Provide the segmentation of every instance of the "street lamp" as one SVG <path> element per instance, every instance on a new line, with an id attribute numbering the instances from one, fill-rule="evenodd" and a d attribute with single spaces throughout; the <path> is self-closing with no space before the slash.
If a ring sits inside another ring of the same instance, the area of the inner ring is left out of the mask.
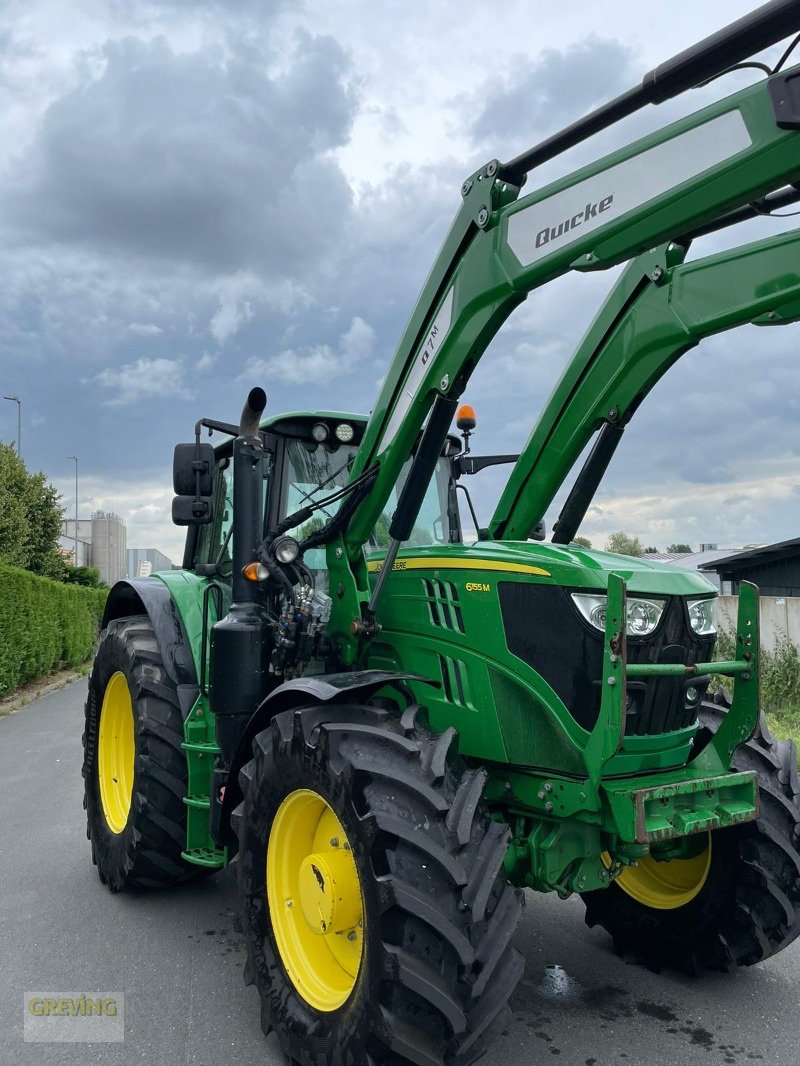
<path id="1" fill-rule="evenodd" d="M 79 565 L 78 560 L 78 458 L 73 455 L 66 457 L 75 461 L 75 547 L 75 557 L 74 564 L 76 568 Z"/>
<path id="2" fill-rule="evenodd" d="M 21 400 L 18 396 L 11 394 L 13 395 L 4 395 L 4 399 L 12 402 L 16 402 L 18 406 L 18 422 L 17 449 L 18 457 L 21 457 Z"/>

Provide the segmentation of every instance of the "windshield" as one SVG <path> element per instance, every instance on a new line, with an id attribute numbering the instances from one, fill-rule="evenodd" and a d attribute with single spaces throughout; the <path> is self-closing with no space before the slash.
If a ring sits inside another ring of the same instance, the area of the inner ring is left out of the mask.
<path id="1" fill-rule="evenodd" d="M 354 444 L 332 445 L 289 438 L 286 443 L 283 483 L 280 501 L 280 518 L 284 517 L 334 493 L 347 484 L 358 449 Z M 195 559 L 195 563 L 209 563 L 219 560 L 223 565 L 223 576 L 229 576 L 232 546 L 228 538 L 233 517 L 233 471 L 229 458 L 218 459 L 213 496 L 214 519 L 212 524 L 201 527 Z M 414 528 L 406 546 L 419 546 L 450 543 L 451 535 L 448 507 L 449 462 L 441 457 L 425 496 Z M 404 466 L 383 512 L 378 519 L 369 542 L 365 547 L 367 553 L 384 550 L 388 544 L 389 524 L 411 464 L 410 459 Z M 336 513 L 343 501 L 339 500 L 320 509 L 292 533 L 301 542 L 318 530 Z M 305 563 L 326 587 L 326 551 L 324 546 L 307 550 L 304 557 Z M 268 473 L 264 481 L 265 497 L 269 479 Z"/>
<path id="2" fill-rule="evenodd" d="M 285 485 L 282 514 L 288 514 L 329 495 L 346 484 L 358 449 L 350 444 L 332 448 L 328 445 L 290 439 L 287 443 Z M 418 518 L 407 546 L 417 546 L 450 543 L 450 531 L 447 507 L 447 493 L 449 478 L 449 463 L 443 458 L 438 461 L 436 471 L 423 501 Z M 408 460 L 366 547 L 367 552 L 380 551 L 387 546 L 390 521 L 411 464 Z M 326 508 L 322 508 L 293 533 L 301 541 L 322 527 L 341 505 L 340 500 Z M 324 581 L 326 574 L 326 551 L 324 547 L 309 549 L 304 556 L 305 563 L 314 572 L 317 579 Z"/>

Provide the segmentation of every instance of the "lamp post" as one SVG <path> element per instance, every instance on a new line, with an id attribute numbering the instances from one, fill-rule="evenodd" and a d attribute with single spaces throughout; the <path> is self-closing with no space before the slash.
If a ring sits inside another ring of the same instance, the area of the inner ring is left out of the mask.
<path id="1" fill-rule="evenodd" d="M 78 560 L 78 458 L 73 455 L 66 457 L 75 461 L 75 559 L 74 564 L 76 568 L 79 565 Z"/>
<path id="2" fill-rule="evenodd" d="M 17 449 L 18 457 L 21 457 L 21 399 L 16 395 L 4 395 L 4 399 L 16 403 L 18 407 L 18 422 Z"/>

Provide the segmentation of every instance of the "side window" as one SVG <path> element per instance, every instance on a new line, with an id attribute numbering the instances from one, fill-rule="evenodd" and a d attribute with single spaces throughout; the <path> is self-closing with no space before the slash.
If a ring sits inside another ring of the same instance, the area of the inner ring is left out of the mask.
<path id="1" fill-rule="evenodd" d="M 449 522 L 447 508 L 447 493 L 449 478 L 449 467 L 447 459 L 439 458 L 434 476 L 429 485 L 411 535 L 405 546 L 415 547 L 449 543 Z M 369 543 L 369 550 L 379 550 L 387 547 L 389 536 L 389 525 L 411 465 L 411 459 L 405 465 L 384 509 L 377 522 Z"/>
<path id="2" fill-rule="evenodd" d="M 231 545 L 228 537 L 233 519 L 233 477 L 232 466 L 229 459 L 222 459 L 218 461 L 215 474 L 213 496 L 214 519 L 212 523 L 200 527 L 200 535 L 195 560 L 195 564 L 208 564 L 216 561 L 224 547 L 222 562 L 231 562 Z"/>
<path id="3" fill-rule="evenodd" d="M 281 513 L 285 515 L 292 513 L 306 506 L 314 500 L 330 495 L 347 484 L 357 450 L 354 446 L 344 445 L 332 449 L 323 444 L 292 440 L 287 443 L 286 456 L 286 475 L 285 502 Z M 327 563 L 325 546 L 308 550 L 304 556 L 304 563 L 314 574 L 318 587 L 324 591 L 327 587 Z M 328 507 L 317 510 L 311 518 L 292 534 L 300 540 L 305 539 L 325 524 L 338 510 L 340 503 L 336 502 Z"/>

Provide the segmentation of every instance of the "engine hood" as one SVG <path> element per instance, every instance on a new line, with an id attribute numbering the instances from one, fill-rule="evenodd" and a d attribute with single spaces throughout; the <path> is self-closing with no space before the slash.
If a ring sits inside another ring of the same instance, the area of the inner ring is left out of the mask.
<path id="1" fill-rule="evenodd" d="M 556 545 L 540 542 L 483 541 L 470 545 L 439 545 L 403 548 L 398 554 L 396 568 L 467 569 L 480 570 L 482 562 L 487 564 L 485 569 L 501 574 L 506 566 L 508 573 L 530 574 L 533 579 L 570 587 L 606 590 L 609 573 L 616 573 L 624 579 L 630 592 L 682 596 L 716 594 L 715 586 L 699 573 L 663 563 L 571 546 Z M 370 570 L 375 571 L 380 566 L 380 554 L 370 555 Z"/>

